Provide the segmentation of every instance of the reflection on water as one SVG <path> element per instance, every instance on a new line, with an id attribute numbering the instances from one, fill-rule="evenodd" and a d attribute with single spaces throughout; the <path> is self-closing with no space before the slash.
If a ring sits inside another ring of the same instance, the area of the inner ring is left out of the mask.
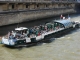
<path id="1" fill-rule="evenodd" d="M 79 29 L 75 31 L 74 31 L 71 33 L 66 35 L 59 38 L 55 38 L 57 39 L 55 40 L 50 43 L 43 43 L 36 46 L 30 47 L 25 48 L 25 47 L 21 49 L 12 49 L 8 48 L 3 45 L 0 45 L 0 60 L 80 60 L 80 29 Z M 75 19 L 79 20 L 80 19 L 80 15 L 77 16 L 75 17 L 76 16 L 72 17 L 72 20 L 77 20 Z"/>

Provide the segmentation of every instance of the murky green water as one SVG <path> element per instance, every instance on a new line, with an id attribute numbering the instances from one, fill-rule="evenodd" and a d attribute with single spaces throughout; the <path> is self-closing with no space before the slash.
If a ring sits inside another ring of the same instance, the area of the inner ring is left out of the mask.
<path id="1" fill-rule="evenodd" d="M 59 38 L 57 38 L 53 41 L 50 43 L 43 43 L 36 46 L 29 47 L 25 48 L 25 47 L 21 49 L 14 49 L 8 48 L 3 45 L 0 45 L 0 60 L 80 60 L 80 29 L 79 29 L 75 31 L 74 31 L 71 33 L 66 35 Z M 79 15 L 72 17 L 71 21 L 72 20 L 76 20 L 80 21 L 80 15 Z"/>

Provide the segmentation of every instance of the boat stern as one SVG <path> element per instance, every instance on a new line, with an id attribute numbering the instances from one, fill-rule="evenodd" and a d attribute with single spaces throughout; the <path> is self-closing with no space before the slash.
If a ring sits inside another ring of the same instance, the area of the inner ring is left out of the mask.
<path id="1" fill-rule="evenodd" d="M 2 44 L 11 46 L 15 45 L 15 44 L 11 38 L 10 40 L 4 37 L 2 37 L 2 42 L 1 40 Z"/>

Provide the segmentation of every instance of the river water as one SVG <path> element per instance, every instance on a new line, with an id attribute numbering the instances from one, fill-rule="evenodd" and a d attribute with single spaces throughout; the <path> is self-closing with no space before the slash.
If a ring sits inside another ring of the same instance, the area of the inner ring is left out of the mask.
<path id="1" fill-rule="evenodd" d="M 18 48 L 20 49 L 16 48 L 17 49 L 11 48 L 5 47 L 5 46 L 1 44 L 0 47 L 0 60 L 80 60 L 80 29 L 73 31 L 66 35 L 62 36 L 58 38 L 57 38 L 50 43 L 41 43 L 35 46 L 24 48 L 26 47 L 22 48 Z M 25 26 L 32 27 L 34 25 L 44 24 L 44 22 L 48 22 L 49 21 L 54 19 L 52 18 L 50 19 L 46 19 L 46 21 L 45 20 L 41 20 L 39 23 L 39 21 L 35 22 L 36 21 L 32 22 L 22 23 L 18 26 Z M 17 24 L 8 26 L 2 27 L 0 27 L 0 36 L 5 35 L 8 31 L 9 30 L 10 31 L 14 29 L 17 25 Z M 80 14 L 74 14 L 76 15 L 71 15 L 71 20 L 74 21 L 80 21 Z"/>

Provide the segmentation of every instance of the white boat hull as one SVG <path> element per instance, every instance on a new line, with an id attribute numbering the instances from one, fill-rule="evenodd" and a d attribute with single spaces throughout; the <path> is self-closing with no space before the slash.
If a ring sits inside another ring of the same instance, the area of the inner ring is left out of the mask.
<path id="1" fill-rule="evenodd" d="M 47 32 L 45 32 L 40 35 L 34 38 L 36 38 L 36 41 L 39 41 L 45 38 L 46 35 L 49 35 L 56 32 L 63 30 L 65 28 L 61 28 L 59 29 Z M 11 45 L 9 46 L 15 45 L 15 42 L 12 40 L 8 39 L 4 37 L 2 39 L 2 43 L 6 45 Z M 26 43 L 31 43 L 31 38 L 25 37 L 26 41 Z"/>
<path id="2" fill-rule="evenodd" d="M 2 39 L 2 43 L 6 45 L 13 45 L 16 44 L 12 41 L 14 40 L 10 40 L 8 39 L 3 37 Z"/>

